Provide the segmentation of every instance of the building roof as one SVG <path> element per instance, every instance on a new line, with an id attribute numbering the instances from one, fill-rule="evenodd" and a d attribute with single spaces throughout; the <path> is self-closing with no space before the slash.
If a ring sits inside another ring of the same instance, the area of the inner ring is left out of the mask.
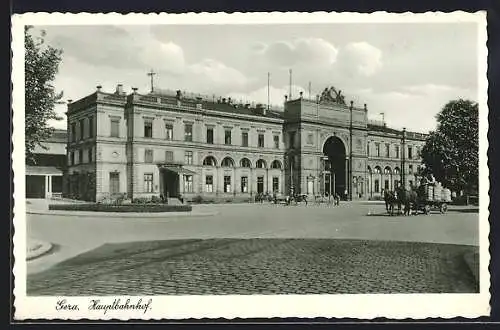
<path id="1" fill-rule="evenodd" d="M 55 129 L 52 134 L 49 138 L 44 141 L 47 142 L 55 142 L 66 143 L 67 141 L 67 131 L 65 130 L 59 129 Z"/>
<path id="2" fill-rule="evenodd" d="M 62 175 L 62 170 L 57 168 L 53 166 L 33 166 L 27 165 L 26 168 L 26 175 Z"/>
<path id="3" fill-rule="evenodd" d="M 369 132 L 376 132 L 388 134 L 393 135 L 402 136 L 402 130 L 399 130 L 388 127 L 384 125 L 379 125 L 367 123 L 367 128 Z M 418 132 L 406 131 L 406 137 L 408 138 L 421 139 L 426 139 L 427 135 L 427 134 L 422 133 Z"/>
<path id="4" fill-rule="evenodd" d="M 188 107 L 196 108 L 196 105 L 201 103 L 204 110 L 246 115 L 278 119 L 284 119 L 284 112 L 274 109 L 267 110 L 267 105 L 253 106 L 249 104 L 229 103 L 229 98 L 225 101 L 227 99 L 219 99 L 219 101 L 214 101 L 215 97 L 211 99 L 205 96 L 199 96 L 191 93 L 180 96 L 181 104 Z M 174 105 L 177 104 L 177 96 L 170 91 L 166 91 L 160 90 L 147 95 L 154 97 L 161 97 L 161 103 Z M 265 114 L 263 113 L 263 109 L 266 109 Z"/>

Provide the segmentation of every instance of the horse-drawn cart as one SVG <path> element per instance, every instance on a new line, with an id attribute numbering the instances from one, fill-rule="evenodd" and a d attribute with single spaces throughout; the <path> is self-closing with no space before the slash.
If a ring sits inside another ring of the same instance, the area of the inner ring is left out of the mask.
<path id="1" fill-rule="evenodd" d="M 435 184 L 437 185 L 430 185 L 421 187 L 419 191 L 416 205 L 414 207 L 416 211 L 421 211 L 425 214 L 429 214 L 433 210 L 437 210 L 442 214 L 446 213 L 448 209 L 448 205 L 451 201 L 451 191 L 448 189 L 442 187 L 440 183 Z"/>

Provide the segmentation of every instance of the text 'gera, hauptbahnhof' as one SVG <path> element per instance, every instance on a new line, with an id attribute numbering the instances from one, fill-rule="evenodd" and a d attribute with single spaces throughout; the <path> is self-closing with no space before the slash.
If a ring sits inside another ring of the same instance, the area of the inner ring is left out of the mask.
<path id="1" fill-rule="evenodd" d="M 240 104 L 229 98 L 209 98 L 180 92 L 156 91 L 146 94 L 138 93 L 137 89 L 126 95 L 119 84 L 113 93 L 104 92 L 100 86 L 90 95 L 68 104 L 67 117 L 67 167 L 64 174 L 63 193 L 73 198 L 88 200 L 99 200 L 114 194 L 126 193 L 128 198 L 159 196 L 189 200 L 200 196 L 206 199 L 247 199 L 259 193 L 274 193 L 286 195 L 291 192 L 318 196 L 337 194 L 346 199 L 367 199 L 379 197 L 384 189 L 393 189 L 399 183 L 410 185 L 416 182 L 420 163 L 419 152 L 425 141 L 426 134 L 388 128 L 385 124 L 369 121 L 367 105 L 360 107 L 344 101 L 344 97 L 332 87 L 313 99 L 285 97 L 284 109 L 273 109 L 266 105 Z"/>

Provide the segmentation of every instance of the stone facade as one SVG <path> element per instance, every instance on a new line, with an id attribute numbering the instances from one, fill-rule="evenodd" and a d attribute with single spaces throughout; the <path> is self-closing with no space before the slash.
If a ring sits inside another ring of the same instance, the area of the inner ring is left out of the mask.
<path id="1" fill-rule="evenodd" d="M 388 190 L 392 188 L 395 180 L 400 180 L 401 159 L 395 153 L 396 145 L 401 145 L 402 132 L 368 123 L 366 107 L 354 107 L 328 100 L 307 100 L 303 98 L 287 101 L 283 112 L 260 106 L 233 104 L 230 99 L 209 100 L 201 97 L 187 97 L 177 93 L 124 94 L 119 84 L 115 93 L 103 93 L 100 88 L 94 93 L 68 105 L 68 158 L 68 194 L 80 199 L 100 200 L 110 195 L 125 193 L 131 198 L 149 197 L 154 196 L 210 199 L 241 200 L 252 198 L 258 193 L 288 194 L 292 188 L 294 192 L 312 195 L 337 194 L 349 198 L 373 198 L 381 195 L 385 180 L 389 180 Z M 424 143 L 425 135 L 406 131 L 406 146 L 412 148 L 404 165 L 416 172 L 419 162 L 417 149 Z M 385 154 L 385 143 L 391 147 L 389 155 Z M 407 175 L 407 184 L 414 180 Z M 374 151 L 378 142 L 379 152 Z"/>

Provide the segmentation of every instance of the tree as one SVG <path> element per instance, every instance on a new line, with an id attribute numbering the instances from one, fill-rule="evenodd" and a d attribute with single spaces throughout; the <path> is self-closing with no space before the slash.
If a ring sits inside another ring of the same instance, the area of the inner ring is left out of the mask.
<path id="1" fill-rule="evenodd" d="M 25 136 L 26 158 L 27 162 L 34 162 L 33 152 L 36 146 L 46 147 L 40 144 L 53 133 L 53 128 L 48 125 L 48 120 L 63 120 L 55 111 L 55 105 L 59 103 L 63 96 L 62 92 L 56 93 L 54 86 L 52 85 L 58 70 L 62 57 L 62 50 L 56 49 L 44 43 L 45 32 L 43 30 L 38 38 L 29 33 L 33 26 L 26 26 L 24 31 L 25 41 Z"/>
<path id="2" fill-rule="evenodd" d="M 468 100 L 459 99 L 448 102 L 443 108 L 441 112 L 436 116 L 438 123 L 437 129 L 430 134 L 421 152 L 422 160 L 425 167 L 425 171 L 433 173 L 437 180 L 443 183 L 443 185 L 455 191 L 468 191 L 477 190 L 479 177 L 478 167 L 479 163 L 479 138 L 478 115 L 478 104 Z"/>

